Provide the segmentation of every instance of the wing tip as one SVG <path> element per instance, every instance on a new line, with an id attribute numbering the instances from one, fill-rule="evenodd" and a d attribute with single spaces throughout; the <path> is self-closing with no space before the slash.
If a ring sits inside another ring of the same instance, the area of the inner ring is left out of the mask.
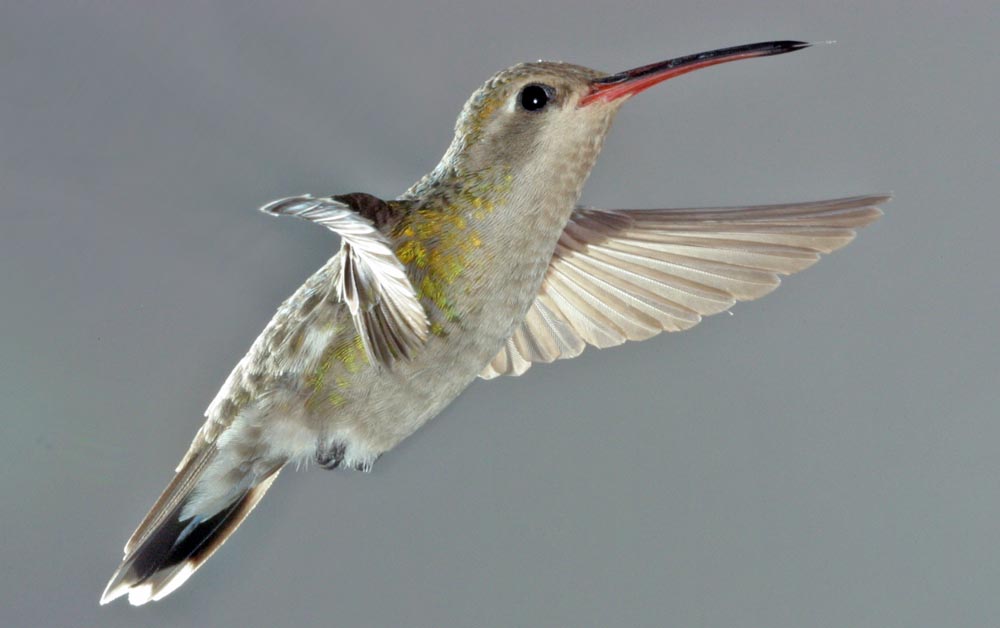
<path id="1" fill-rule="evenodd" d="M 894 199 L 894 191 L 887 191 L 885 192 L 877 193 L 869 195 L 868 194 L 868 198 L 872 199 L 871 202 L 874 205 L 878 205 L 890 202 Z"/>
<path id="2" fill-rule="evenodd" d="M 886 214 L 881 206 L 891 202 L 893 199 L 893 192 L 886 192 L 856 197 L 844 200 L 849 201 L 858 201 L 854 207 L 864 210 L 859 213 L 857 222 L 850 227 L 852 228 L 862 228 L 874 222 Z"/>
<path id="3" fill-rule="evenodd" d="M 270 215 L 275 216 L 291 213 L 291 209 L 294 203 L 310 202 L 316 200 L 312 194 L 303 194 L 276 199 L 258 208 L 260 212 Z"/>

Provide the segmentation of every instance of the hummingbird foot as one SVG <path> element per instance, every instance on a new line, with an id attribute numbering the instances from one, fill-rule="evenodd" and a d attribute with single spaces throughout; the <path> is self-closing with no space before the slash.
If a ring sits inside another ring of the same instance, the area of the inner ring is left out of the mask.
<path id="1" fill-rule="evenodd" d="M 325 449 L 318 448 L 315 457 L 317 464 L 321 467 L 328 470 L 334 470 L 341 466 L 344 460 L 346 452 L 346 445 L 340 442 L 335 442 L 329 447 Z"/>
<path id="2" fill-rule="evenodd" d="M 327 446 L 319 445 L 314 457 L 318 465 L 324 469 L 331 470 L 346 466 L 366 473 L 370 472 L 375 461 L 379 458 L 381 454 L 369 455 L 348 455 L 348 448 L 346 444 L 340 441 L 336 441 Z"/>

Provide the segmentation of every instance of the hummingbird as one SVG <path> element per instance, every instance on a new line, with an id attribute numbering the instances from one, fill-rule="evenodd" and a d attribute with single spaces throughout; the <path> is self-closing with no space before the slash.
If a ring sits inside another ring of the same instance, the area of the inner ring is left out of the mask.
<path id="1" fill-rule="evenodd" d="M 604 348 L 692 327 L 704 318 L 775 290 L 781 276 L 798 272 L 854 239 L 855 230 L 877 219 L 888 194 L 764 206 L 634 210 L 581 208 L 576 204 L 614 118 L 624 102 L 651 86 L 692 71 L 731 61 L 783 54 L 810 46 L 799 41 L 772 41 L 702 52 L 611 74 L 562 62 L 526 62 L 499 72 L 472 94 L 456 122 L 453 140 L 437 166 L 396 199 L 386 200 L 363 192 L 323 197 L 305 195 L 280 199 L 260 208 L 269 215 L 296 217 L 319 224 L 340 236 L 339 250 L 285 302 L 226 379 L 173 478 L 126 544 L 124 559 L 102 594 L 101 605 L 127 594 L 133 606 L 161 599 L 177 589 L 223 544 L 259 502 L 283 468 L 308 465 L 369 471 L 374 461 L 436 415 L 476 379 L 523 374 L 532 364 L 576 357 L 588 346 Z"/>

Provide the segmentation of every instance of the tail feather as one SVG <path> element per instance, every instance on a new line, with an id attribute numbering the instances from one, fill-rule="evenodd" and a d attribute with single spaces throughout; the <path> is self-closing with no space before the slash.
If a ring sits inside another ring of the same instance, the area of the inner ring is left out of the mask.
<path id="1" fill-rule="evenodd" d="M 150 532 L 158 526 L 167 515 L 173 512 L 180 501 L 189 497 L 195 483 L 201 477 L 202 472 L 214 458 L 218 450 L 214 447 L 205 447 L 198 454 L 186 459 L 184 463 L 178 467 L 174 476 L 169 484 L 163 491 L 146 516 L 127 541 L 124 550 L 126 556 L 132 553 L 148 536 Z"/>
<path id="2" fill-rule="evenodd" d="M 137 605 L 161 599 L 183 584 L 231 535 L 261 499 L 277 476 L 282 466 L 276 467 L 264 476 L 255 478 L 241 489 L 237 484 L 235 493 L 227 505 L 213 513 L 191 514 L 184 512 L 195 494 L 194 488 L 212 456 L 198 456 L 184 465 L 164 492 L 126 545 L 126 557 L 106 587 L 101 599 L 102 605 L 128 593 L 130 604 Z"/>

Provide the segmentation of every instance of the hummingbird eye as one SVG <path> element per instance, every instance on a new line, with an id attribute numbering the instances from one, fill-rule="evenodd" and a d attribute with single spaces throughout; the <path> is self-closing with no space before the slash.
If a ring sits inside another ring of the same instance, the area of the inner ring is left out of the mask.
<path id="1" fill-rule="evenodd" d="M 524 87 L 521 91 L 519 97 L 520 104 L 526 111 L 538 111 L 544 108 L 554 95 L 554 89 L 548 86 L 537 84 L 531 84 Z"/>

